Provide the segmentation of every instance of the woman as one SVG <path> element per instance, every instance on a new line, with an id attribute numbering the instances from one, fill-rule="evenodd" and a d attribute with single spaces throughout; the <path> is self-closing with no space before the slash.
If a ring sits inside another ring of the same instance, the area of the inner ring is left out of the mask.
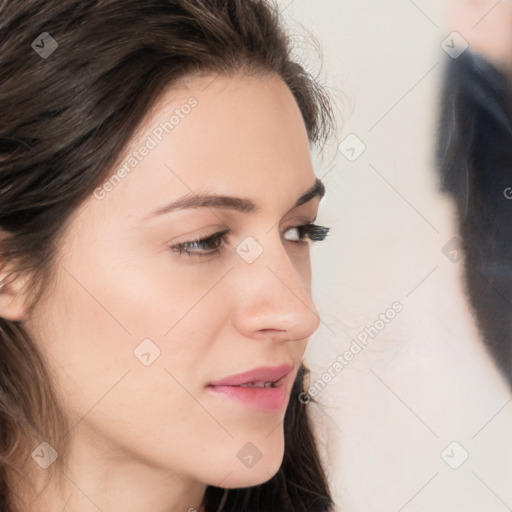
<path id="1" fill-rule="evenodd" d="M 308 340 L 320 321 L 311 297 L 309 243 L 324 239 L 329 229 L 314 224 L 324 186 L 315 178 L 309 152 L 312 144 L 325 141 L 334 125 L 331 105 L 323 90 L 290 55 L 290 45 L 274 6 L 258 0 L 35 0 L 0 2 L 0 282 L 0 398 L 1 452 L 0 499 L 2 511 L 179 511 L 325 511 L 333 505 L 307 415 L 307 401 L 299 400 L 307 371 L 301 362 Z"/>

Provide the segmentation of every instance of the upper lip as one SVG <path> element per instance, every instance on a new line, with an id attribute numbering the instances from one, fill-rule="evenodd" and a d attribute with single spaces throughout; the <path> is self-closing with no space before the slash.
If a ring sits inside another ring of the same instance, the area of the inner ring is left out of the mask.
<path id="1" fill-rule="evenodd" d="M 264 366 L 260 367 L 213 382 L 209 383 L 209 386 L 236 386 L 249 383 L 258 382 L 272 382 L 277 381 L 291 372 L 294 366 L 288 363 L 285 363 L 278 366 Z"/>

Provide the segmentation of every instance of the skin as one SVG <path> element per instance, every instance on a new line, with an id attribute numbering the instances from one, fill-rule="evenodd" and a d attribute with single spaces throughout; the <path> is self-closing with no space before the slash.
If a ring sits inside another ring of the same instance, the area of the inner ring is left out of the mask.
<path id="1" fill-rule="evenodd" d="M 295 243 L 296 226 L 315 221 L 320 200 L 318 196 L 293 210 L 294 202 L 316 182 L 304 122 L 290 90 L 277 76 L 192 77 L 167 91 L 149 114 L 124 155 L 140 147 L 151 131 L 192 95 L 199 103 L 103 200 L 90 196 L 75 213 L 60 243 L 57 279 L 45 298 L 28 317 L 20 282 L 9 282 L 1 302 L 3 316 L 25 320 L 23 325 L 47 359 L 72 424 L 72 451 L 66 463 L 65 491 L 58 493 L 50 481 L 32 510 L 106 511 L 185 511 L 199 508 L 207 484 L 234 487 L 254 486 L 271 478 L 280 468 L 284 447 L 282 422 L 286 408 L 273 412 L 252 410 L 223 396 L 213 396 L 205 387 L 207 383 L 257 367 L 292 362 L 295 377 L 309 338 L 318 329 L 319 319 L 311 294 L 310 249 L 308 243 Z M 210 208 L 183 210 L 145 219 L 152 211 L 193 190 L 249 198 L 260 208 L 258 212 L 248 213 Z M 226 226 L 231 229 L 220 256 L 190 256 L 171 251 L 171 245 L 215 234 Z M 264 251 L 253 263 L 247 263 L 233 250 L 247 236 L 255 237 Z M 162 353 L 147 367 L 134 356 L 133 350 L 148 337 Z M 263 457 L 250 469 L 240 462 L 236 454 L 248 441 L 256 445 Z M 29 471 L 35 481 L 44 481 L 45 471 L 32 462 Z M 23 495 L 22 484 L 15 491 Z"/>
<path id="2" fill-rule="evenodd" d="M 509 81 L 512 82 L 512 55 L 511 51 L 512 45 L 512 6 L 510 1 L 500 2 L 493 0 L 451 0 L 443 4 L 443 8 L 447 26 L 449 30 L 458 32 L 467 42 L 472 51 L 480 54 L 505 73 Z"/>

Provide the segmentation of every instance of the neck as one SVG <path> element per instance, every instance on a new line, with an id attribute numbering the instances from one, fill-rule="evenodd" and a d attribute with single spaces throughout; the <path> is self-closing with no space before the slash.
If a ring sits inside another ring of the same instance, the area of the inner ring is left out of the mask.
<path id="1" fill-rule="evenodd" d="M 202 502 L 206 488 L 206 485 L 167 469 L 155 468 L 144 461 L 136 460 L 117 454 L 107 453 L 103 446 L 90 442 L 81 444 L 75 443 L 69 457 L 69 464 L 59 464 L 51 474 L 49 470 L 40 468 L 30 456 L 24 466 L 26 476 L 15 486 L 11 486 L 13 506 L 9 512 L 21 512 L 27 510 L 35 512 L 46 512 L 51 509 L 68 512 L 112 512 L 120 510 L 124 512 L 134 512 L 142 510 L 149 510 L 153 512 L 190 511 L 205 512 Z"/>

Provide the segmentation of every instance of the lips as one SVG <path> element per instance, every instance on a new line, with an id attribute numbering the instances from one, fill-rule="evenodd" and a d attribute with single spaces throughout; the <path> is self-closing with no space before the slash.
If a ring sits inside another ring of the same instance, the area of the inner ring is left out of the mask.
<path id="1" fill-rule="evenodd" d="M 219 386 L 261 387 L 273 387 L 278 384 L 292 371 L 293 365 L 286 363 L 278 366 L 263 366 L 210 383 L 207 385 L 212 387 Z"/>
<path id="2" fill-rule="evenodd" d="M 272 367 L 268 366 L 256 368 L 252 370 L 225 378 L 211 383 L 207 386 L 208 392 L 217 399 L 220 397 L 227 398 L 250 409 L 273 413 L 278 412 L 282 413 L 286 406 L 289 399 L 289 390 L 291 385 L 293 365 L 287 363 Z"/>

